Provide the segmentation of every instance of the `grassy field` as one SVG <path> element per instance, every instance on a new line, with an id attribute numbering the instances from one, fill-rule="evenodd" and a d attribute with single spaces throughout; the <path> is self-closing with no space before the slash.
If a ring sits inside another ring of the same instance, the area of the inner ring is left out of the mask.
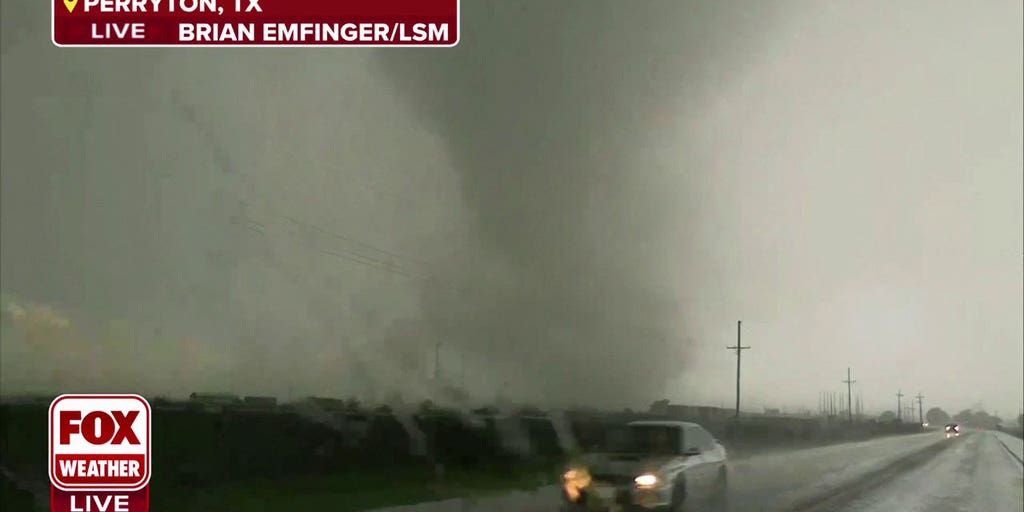
<path id="1" fill-rule="evenodd" d="M 480 496 L 517 489 L 531 489 L 554 482 L 558 472 L 554 467 L 550 469 L 518 470 L 514 473 L 460 471 L 448 474 L 442 479 L 438 479 L 425 470 L 411 470 L 365 473 L 353 473 L 272 479 L 256 479 L 219 485 L 187 488 L 167 486 L 156 483 L 151 486 L 151 511 L 156 512 L 176 512 L 192 510 L 230 510 L 240 512 L 270 512 L 300 510 L 331 510 L 341 512 L 360 511 L 374 508 L 462 497 Z"/>
<path id="2" fill-rule="evenodd" d="M 331 510 L 348 511 L 501 492 L 517 488 L 528 489 L 557 481 L 558 457 L 537 455 L 529 461 L 483 457 L 470 460 L 460 457 L 481 441 L 455 430 L 448 434 L 452 458 L 443 477 L 437 477 L 423 458 L 395 459 L 393 454 L 386 453 L 387 443 L 374 445 L 384 451 L 363 452 L 335 451 L 326 465 L 314 453 L 333 434 L 290 415 L 223 415 L 157 410 L 154 419 L 154 469 L 151 485 L 151 511 L 217 510 L 248 511 L 302 510 L 314 507 L 326 507 Z M 37 495 L 46 489 L 46 405 L 0 406 L 0 462 L 22 480 L 33 482 Z M 18 496 L 5 484 L 3 510 L 25 510 L 24 495 Z"/>
<path id="3" fill-rule="evenodd" d="M 23 511 L 28 512 L 42 511 L 47 509 L 39 508 L 34 508 L 33 498 L 32 495 L 18 488 L 2 474 L 0 474 L 0 510 L 15 512 L 19 512 Z"/>

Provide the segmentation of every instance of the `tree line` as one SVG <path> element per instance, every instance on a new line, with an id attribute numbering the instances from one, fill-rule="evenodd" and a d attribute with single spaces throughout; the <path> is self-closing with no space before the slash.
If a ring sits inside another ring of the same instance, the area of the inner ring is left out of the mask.
<path id="1" fill-rule="evenodd" d="M 938 407 L 932 407 L 925 414 L 925 421 L 931 425 L 944 425 L 950 423 L 958 423 L 988 429 L 996 429 L 1000 427 L 1014 427 L 1020 429 L 1024 423 L 1024 415 L 1019 416 L 1016 420 L 1016 425 L 1010 425 L 1002 419 L 983 410 L 965 409 L 951 416 L 945 411 Z M 878 418 L 880 422 L 893 422 L 898 421 L 896 413 L 890 410 L 882 413 Z M 907 421 L 913 421 L 912 417 Z"/>

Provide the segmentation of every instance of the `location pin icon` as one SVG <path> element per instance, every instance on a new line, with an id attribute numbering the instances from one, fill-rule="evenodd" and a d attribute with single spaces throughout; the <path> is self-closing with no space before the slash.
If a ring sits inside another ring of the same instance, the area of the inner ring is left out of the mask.
<path id="1" fill-rule="evenodd" d="M 77 4 L 78 0 L 63 0 L 63 2 L 67 9 L 69 13 L 72 13 Z"/>

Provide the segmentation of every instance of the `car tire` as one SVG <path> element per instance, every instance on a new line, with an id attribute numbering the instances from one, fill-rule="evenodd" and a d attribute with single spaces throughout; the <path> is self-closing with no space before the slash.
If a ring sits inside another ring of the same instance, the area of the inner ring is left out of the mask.
<path id="1" fill-rule="evenodd" d="M 712 491 L 711 496 L 711 501 L 713 506 L 720 508 L 724 506 L 727 500 L 728 494 L 728 471 L 725 465 L 719 467 Z"/>
<path id="2" fill-rule="evenodd" d="M 668 510 L 671 512 L 686 512 L 686 488 L 685 481 L 679 481 L 674 485 L 671 496 L 671 499 Z"/>
<path id="3" fill-rule="evenodd" d="M 716 479 L 716 491 L 726 491 L 728 484 L 728 471 L 727 466 L 723 465 L 719 467 L 718 472 Z"/>

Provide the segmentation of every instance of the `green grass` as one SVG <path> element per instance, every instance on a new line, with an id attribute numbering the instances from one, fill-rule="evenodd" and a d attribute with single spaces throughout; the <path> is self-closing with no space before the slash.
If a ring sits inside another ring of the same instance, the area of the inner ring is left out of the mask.
<path id="1" fill-rule="evenodd" d="M 272 512 L 298 510 L 329 510 L 341 512 L 351 512 L 375 508 L 462 497 L 478 497 L 518 489 L 531 489 L 554 482 L 558 472 L 551 467 L 530 468 L 521 468 L 509 474 L 501 474 L 497 472 L 461 470 L 449 473 L 442 479 L 434 478 L 426 469 L 413 469 L 397 471 L 370 471 L 320 476 L 292 477 L 280 479 L 258 479 L 220 485 L 188 488 L 167 486 L 155 481 L 151 486 L 151 512 L 176 512 L 192 510 L 229 510 L 239 512 Z"/>
<path id="2" fill-rule="evenodd" d="M 32 495 L 22 490 L 16 488 L 13 483 L 4 478 L 0 474 L 0 509 L 6 511 L 35 512 L 40 510 L 35 504 Z"/>

